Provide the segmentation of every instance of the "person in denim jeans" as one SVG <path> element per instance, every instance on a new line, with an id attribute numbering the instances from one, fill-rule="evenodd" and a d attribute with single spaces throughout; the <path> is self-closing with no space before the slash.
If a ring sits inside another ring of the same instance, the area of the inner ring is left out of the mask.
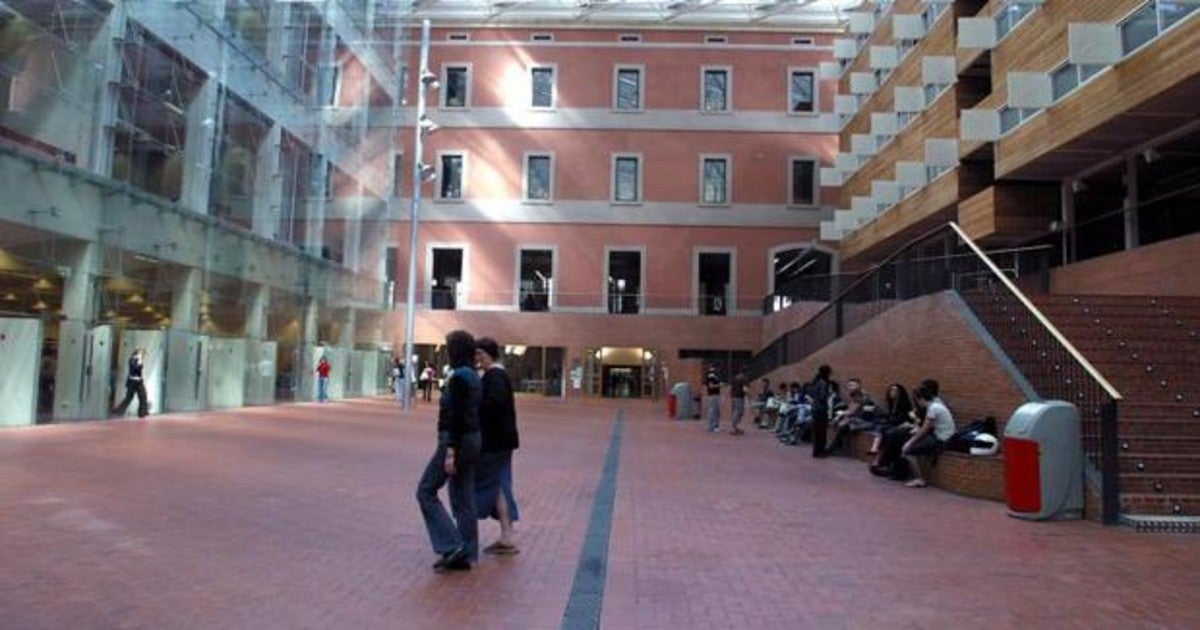
<path id="1" fill-rule="evenodd" d="M 479 409 L 482 393 L 481 381 L 473 366 L 475 343 L 473 336 L 466 331 L 456 330 L 445 336 L 451 370 L 441 391 L 437 447 L 420 480 L 416 495 L 433 549 L 442 557 L 432 566 L 436 572 L 469 570 L 478 557 L 478 539 L 475 497 L 475 469 L 480 456 L 481 444 Z M 447 483 L 453 520 L 438 496 L 440 488 Z"/>

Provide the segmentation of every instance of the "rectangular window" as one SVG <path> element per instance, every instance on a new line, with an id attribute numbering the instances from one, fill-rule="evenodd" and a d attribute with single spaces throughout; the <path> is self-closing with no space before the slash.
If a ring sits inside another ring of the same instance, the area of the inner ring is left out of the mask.
<path id="1" fill-rule="evenodd" d="M 469 102 L 470 68 L 464 65 L 446 66 L 444 71 L 445 77 L 442 87 L 443 100 L 442 106 L 446 108 L 466 108 Z"/>
<path id="2" fill-rule="evenodd" d="M 470 41 L 470 36 L 468 33 L 460 32 L 456 32 L 447 34 L 447 41 Z"/>
<path id="3" fill-rule="evenodd" d="M 620 42 L 625 43 L 636 43 L 642 41 L 642 36 L 639 34 L 621 34 L 618 38 Z"/>
<path id="4" fill-rule="evenodd" d="M 1158 20 L 1154 4 L 1151 2 L 1137 10 L 1122 23 L 1120 28 L 1123 52 L 1127 55 L 1151 40 L 1158 34 Z"/>
<path id="5" fill-rule="evenodd" d="M 940 18 L 946 11 L 949 7 L 949 0 L 945 2 L 939 2 L 927 4 L 926 7 L 921 14 L 923 19 L 926 34 L 932 30 L 933 26 L 937 24 Z"/>
<path id="6" fill-rule="evenodd" d="M 703 112 L 712 113 L 731 112 L 730 93 L 730 70 L 723 68 L 704 68 L 702 72 L 702 103 L 701 108 Z"/>
<path id="7" fill-rule="evenodd" d="M 817 170 L 817 162 L 809 158 L 794 158 L 790 160 L 789 199 L 789 204 L 795 206 L 809 206 L 816 205 L 817 197 L 817 184 L 816 180 Z"/>
<path id="8" fill-rule="evenodd" d="M 433 248 L 432 257 L 430 308 L 437 310 L 455 310 L 460 301 L 462 288 L 464 265 L 464 250 L 460 248 Z"/>
<path id="9" fill-rule="evenodd" d="M 550 42 L 554 41 L 554 35 L 550 33 L 534 33 L 531 37 L 531 41 L 538 42 Z"/>
<path id="10" fill-rule="evenodd" d="M 1037 5 L 1031 2 L 1011 1 L 1002 6 L 996 14 L 995 18 L 997 26 L 997 40 L 1001 40 L 1029 15 L 1035 10 Z"/>
<path id="11" fill-rule="evenodd" d="M 550 310 L 553 285 L 553 262 L 554 252 L 550 249 L 520 249 L 519 256 L 518 303 L 520 311 L 531 312 L 542 312 Z"/>
<path id="12" fill-rule="evenodd" d="M 714 35 L 710 35 L 705 37 L 705 44 L 725 44 L 729 42 L 727 36 Z"/>
<path id="13" fill-rule="evenodd" d="M 1079 84 L 1077 67 L 1075 65 L 1068 63 L 1052 73 L 1051 75 L 1053 99 L 1056 101 L 1075 89 Z"/>
<path id="14" fill-rule="evenodd" d="M 524 200 L 538 202 L 548 202 L 553 200 L 553 156 L 549 154 L 527 154 L 526 159 Z"/>
<path id="15" fill-rule="evenodd" d="M 815 74 L 808 70 L 790 70 L 789 93 L 790 113 L 811 113 L 815 111 L 816 103 L 816 89 Z"/>
<path id="16" fill-rule="evenodd" d="M 641 67 L 622 67 L 618 66 L 615 71 L 614 102 L 614 109 L 618 111 L 640 111 L 644 108 L 642 83 L 642 71 Z"/>
<path id="17" fill-rule="evenodd" d="M 808 46 L 814 44 L 814 39 L 810 37 L 793 37 L 791 41 L 792 45 L 801 46 Z"/>
<path id="18" fill-rule="evenodd" d="M 732 255 L 727 252 L 698 252 L 695 267 L 696 272 L 697 306 L 700 314 L 710 316 L 723 316 L 731 313 Z"/>
<path id="19" fill-rule="evenodd" d="M 1006 134 L 1014 129 L 1022 123 L 1035 115 L 1042 110 L 1034 108 L 1015 108 L 1006 105 L 999 110 L 1000 114 L 1000 124 L 1001 134 Z"/>
<path id="20" fill-rule="evenodd" d="M 535 108 L 548 109 L 555 107 L 555 69 L 550 66 L 531 68 L 531 106 Z"/>
<path id="21" fill-rule="evenodd" d="M 930 107 L 937 99 L 940 95 L 950 87 L 950 84 L 928 84 L 924 86 L 925 104 L 926 108 Z"/>
<path id="22" fill-rule="evenodd" d="M 464 155 L 459 153 L 447 153 L 440 156 L 439 172 L 438 176 L 439 186 L 439 198 L 445 200 L 463 200 L 463 186 L 465 159 Z"/>
<path id="23" fill-rule="evenodd" d="M 729 158 L 725 156 L 702 156 L 701 163 L 701 204 L 720 205 L 729 203 Z"/>
<path id="24" fill-rule="evenodd" d="M 641 173 L 640 156 L 619 155 L 614 158 L 613 167 L 613 201 L 620 203 L 635 203 L 640 202 L 642 197 L 641 182 Z"/>
<path id="25" fill-rule="evenodd" d="M 608 313 L 616 314 L 635 314 L 640 313 L 642 281 L 642 253 L 638 250 L 608 251 L 606 270 L 607 300 Z"/>

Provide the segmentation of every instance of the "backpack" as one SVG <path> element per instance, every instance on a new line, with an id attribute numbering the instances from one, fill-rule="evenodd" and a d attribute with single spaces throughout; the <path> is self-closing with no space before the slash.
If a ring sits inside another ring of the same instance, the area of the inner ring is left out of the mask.
<path id="1" fill-rule="evenodd" d="M 957 431 L 949 438 L 944 446 L 945 451 L 964 453 L 969 453 L 975 435 L 984 433 L 996 436 L 997 432 L 996 418 L 990 416 L 980 420 L 975 420 Z"/>

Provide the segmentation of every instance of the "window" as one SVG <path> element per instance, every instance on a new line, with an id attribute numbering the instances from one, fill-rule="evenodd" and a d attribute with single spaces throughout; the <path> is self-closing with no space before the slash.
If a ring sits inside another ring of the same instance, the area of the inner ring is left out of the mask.
<path id="1" fill-rule="evenodd" d="M 442 81 L 443 107 L 448 108 L 464 108 L 468 106 L 469 102 L 470 74 L 470 65 L 464 64 L 460 65 L 449 65 L 444 67 L 444 80 Z"/>
<path id="2" fill-rule="evenodd" d="M 550 310 L 552 302 L 554 255 L 554 250 L 549 248 L 521 248 L 519 252 L 518 289 L 518 306 L 521 312 L 542 312 Z"/>
<path id="3" fill-rule="evenodd" d="M 793 206 L 809 206 L 816 205 L 818 185 L 817 180 L 817 161 L 811 158 L 791 158 L 789 166 L 789 204 Z"/>
<path id="4" fill-rule="evenodd" d="M 919 112 L 897 112 L 897 129 L 901 130 L 907 127 L 914 120 L 919 116 Z"/>
<path id="5" fill-rule="evenodd" d="M 1200 4 L 1189 0 L 1170 1 L 1166 0 L 1154 0 L 1144 5 L 1123 21 L 1120 26 L 1123 52 L 1127 55 L 1149 42 L 1167 29 L 1182 20 L 1198 8 Z"/>
<path id="6" fill-rule="evenodd" d="M 717 35 L 709 35 L 705 37 L 705 44 L 725 44 L 729 42 L 727 36 Z"/>
<path id="7" fill-rule="evenodd" d="M 732 279 L 733 256 L 730 251 L 698 251 L 694 265 L 696 276 L 694 284 L 697 311 L 702 315 L 711 316 L 723 316 L 733 312 L 732 297 Z"/>
<path id="8" fill-rule="evenodd" d="M 441 153 L 439 157 L 438 173 L 439 189 L 439 198 L 443 200 L 463 200 L 464 186 L 465 155 L 461 153 Z"/>
<path id="9" fill-rule="evenodd" d="M 944 92 L 950 87 L 950 84 L 938 84 L 937 83 L 924 85 L 925 104 L 926 108 L 930 107 L 940 96 Z"/>
<path id="10" fill-rule="evenodd" d="M 554 107 L 556 99 L 555 70 L 554 66 L 531 67 L 531 107 L 542 109 L 550 109 Z"/>
<path id="11" fill-rule="evenodd" d="M 1025 2 L 1018 0 L 1011 0 L 1000 7 L 995 15 L 997 40 L 1001 40 L 1035 10 L 1039 3 Z"/>
<path id="12" fill-rule="evenodd" d="M 641 157 L 637 155 L 622 154 L 613 157 L 613 201 L 617 203 L 639 203 L 642 199 L 641 168 Z"/>
<path id="13" fill-rule="evenodd" d="M 555 38 L 553 34 L 549 33 L 535 33 L 531 35 L 531 41 L 536 42 L 553 42 Z"/>
<path id="14" fill-rule="evenodd" d="M 1053 101 L 1057 101 L 1064 97 L 1104 68 L 1104 65 L 1078 65 L 1066 63 L 1051 73 Z"/>
<path id="15" fill-rule="evenodd" d="M 814 39 L 810 37 L 793 37 L 791 40 L 792 45 L 801 46 L 809 46 L 814 44 Z"/>
<path id="16" fill-rule="evenodd" d="M 623 43 L 636 43 L 642 41 L 642 36 L 639 34 L 621 34 L 618 38 L 619 41 Z"/>
<path id="17" fill-rule="evenodd" d="M 532 153 L 526 155 L 525 162 L 524 192 L 523 197 L 526 202 L 549 202 L 553 200 L 553 154 L 538 154 Z"/>
<path id="18" fill-rule="evenodd" d="M 927 4 L 925 9 L 921 13 L 924 23 L 926 33 L 932 30 L 933 26 L 937 24 L 941 16 L 946 12 L 949 7 L 950 2 L 947 0 L 944 2 L 936 2 Z"/>
<path id="19" fill-rule="evenodd" d="M 899 60 L 905 59 L 909 53 L 911 53 L 916 47 L 919 42 L 919 39 L 900 39 L 897 44 L 898 56 Z"/>
<path id="20" fill-rule="evenodd" d="M 816 90 L 815 73 L 810 70 L 789 70 L 789 95 L 789 113 L 813 113 L 816 109 Z"/>
<path id="21" fill-rule="evenodd" d="M 731 71 L 727 68 L 715 68 L 707 67 L 702 70 L 702 97 L 701 110 L 706 113 L 722 113 L 731 111 L 730 94 L 730 77 Z"/>
<path id="22" fill-rule="evenodd" d="M 447 41 L 470 41 L 470 36 L 468 33 L 460 32 L 455 32 L 447 34 Z"/>
<path id="23" fill-rule="evenodd" d="M 701 159 L 701 185 L 700 198 L 702 204 L 713 205 L 724 205 L 730 202 L 729 188 L 730 184 L 730 160 L 729 156 L 713 155 L 703 155 Z"/>
<path id="24" fill-rule="evenodd" d="M 616 66 L 614 73 L 614 109 L 618 111 L 642 111 L 644 107 L 644 99 L 642 86 L 643 82 L 643 68 L 639 66 Z"/>
<path id="25" fill-rule="evenodd" d="M 611 250 L 607 251 L 606 270 L 606 298 L 608 312 L 615 314 L 636 314 L 640 312 L 641 301 L 643 252 L 636 250 Z"/>
<path id="26" fill-rule="evenodd" d="M 999 109 L 1001 135 L 1006 134 L 1014 129 L 1022 123 L 1042 110 L 1034 108 L 1014 108 L 1007 105 Z"/>
<path id="27" fill-rule="evenodd" d="M 462 296 L 462 290 L 464 266 L 464 248 L 444 248 L 434 247 L 431 251 L 432 262 L 430 266 L 430 308 L 437 310 L 456 310 Z"/>

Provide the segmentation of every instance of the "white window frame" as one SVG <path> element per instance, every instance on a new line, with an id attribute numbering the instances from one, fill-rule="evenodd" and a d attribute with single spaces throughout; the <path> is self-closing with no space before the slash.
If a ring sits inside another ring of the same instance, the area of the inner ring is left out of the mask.
<path id="1" fill-rule="evenodd" d="M 555 152 L 551 151 L 530 151 L 524 153 L 522 161 L 522 203 L 527 204 L 546 205 L 555 203 L 556 189 L 556 179 L 555 175 L 556 159 Z M 545 157 L 549 158 L 549 199 L 533 199 L 529 197 L 529 162 L 532 157 Z"/>
<path id="2" fill-rule="evenodd" d="M 700 260 L 701 254 L 728 254 L 730 261 L 730 281 L 728 291 L 725 317 L 737 316 L 738 290 L 737 248 L 730 246 L 694 246 L 692 260 L 692 288 L 691 313 L 696 316 L 700 315 L 699 299 L 700 295 L 699 282 Z"/>
<path id="3" fill-rule="evenodd" d="M 514 265 L 513 304 L 516 311 L 520 312 L 521 255 L 525 251 L 540 251 L 549 250 L 552 256 L 551 267 L 551 284 L 548 299 L 548 305 L 551 313 L 557 305 L 559 258 L 558 245 L 531 243 L 517 243 Z"/>
<path id="4" fill-rule="evenodd" d="M 700 113 L 711 115 L 725 115 L 732 114 L 734 110 L 733 96 L 734 92 L 734 84 L 733 67 L 729 65 L 704 65 L 700 67 L 699 78 L 699 101 L 698 105 Z M 726 73 L 726 83 L 725 108 L 721 110 L 709 110 L 705 109 L 705 78 L 707 73 L 713 71 L 722 71 Z"/>
<path id="5" fill-rule="evenodd" d="M 612 253 L 623 252 L 639 252 L 639 277 L 638 310 L 636 314 L 645 314 L 647 310 L 646 299 L 646 290 L 648 282 L 647 273 L 647 246 L 604 246 L 604 253 L 603 271 L 601 279 L 601 293 L 602 299 L 600 307 L 602 313 L 609 315 L 620 315 L 609 312 L 608 303 L 609 298 L 608 285 L 608 279 L 610 275 L 610 257 Z"/>
<path id="6" fill-rule="evenodd" d="M 526 76 L 528 80 L 528 90 L 529 100 L 527 104 L 530 109 L 538 111 L 553 111 L 557 109 L 558 101 L 558 94 L 557 85 L 559 76 L 557 63 L 535 63 L 529 65 Z M 548 106 L 539 106 L 533 104 L 533 79 L 535 70 L 546 70 L 550 70 L 552 79 L 551 90 L 551 104 Z"/>
<path id="7" fill-rule="evenodd" d="M 612 77 L 612 110 L 617 113 L 643 113 L 645 109 L 646 75 L 645 64 L 618 64 L 614 65 Z M 637 71 L 639 74 L 639 87 L 637 108 L 633 109 L 620 109 L 618 97 L 619 89 L 619 78 L 621 71 Z"/>
<path id="8" fill-rule="evenodd" d="M 430 242 L 425 244 L 425 265 L 423 271 L 425 277 L 422 281 L 424 288 L 424 304 L 427 309 L 432 307 L 432 286 L 434 259 L 434 249 L 460 249 L 462 253 L 462 277 L 459 284 L 460 290 L 456 291 L 455 302 L 455 310 L 465 310 L 469 303 L 468 299 L 470 284 L 469 280 L 470 272 L 470 254 L 471 246 L 469 242 Z"/>
<path id="9" fill-rule="evenodd" d="M 468 193 L 468 177 L 469 153 L 463 149 L 447 149 L 436 151 L 436 168 L 437 178 L 434 182 L 435 188 L 434 201 L 440 203 L 464 203 Z M 457 198 L 442 196 L 442 184 L 445 180 L 443 157 L 460 156 L 462 160 L 460 179 L 461 196 Z"/>
<path id="10" fill-rule="evenodd" d="M 996 9 L 993 14 L 997 32 L 997 45 L 1017 29 L 1039 9 L 1041 2 L 1030 2 L 1027 0 L 1005 0 Z M 1029 11 L 1020 17 L 1016 22 L 1011 24 L 1006 31 L 1000 33 L 1000 25 L 1002 16 L 1004 16 L 1007 9 L 1015 5 L 1019 6 L 1028 5 Z"/>
<path id="11" fill-rule="evenodd" d="M 614 205 L 641 205 L 644 201 L 644 155 L 639 152 L 623 152 L 611 154 L 610 165 L 610 203 Z M 617 181 L 617 164 L 619 159 L 627 159 L 632 158 L 637 160 L 636 200 L 618 200 L 616 187 Z"/>
<path id="12" fill-rule="evenodd" d="M 732 172 L 733 166 L 731 154 L 721 153 L 704 153 L 699 156 L 698 165 L 698 205 L 705 207 L 724 207 L 732 205 L 732 185 L 733 181 Z M 705 164 L 706 160 L 721 160 L 725 162 L 725 200 L 720 202 L 706 201 L 704 196 L 705 186 Z"/>
<path id="13" fill-rule="evenodd" d="M 463 62 L 444 62 L 441 64 L 439 98 L 439 108 L 446 109 L 457 111 L 469 110 L 472 106 L 473 94 L 473 62 L 461 61 Z M 450 68 L 466 67 L 466 89 L 464 105 L 460 106 L 451 106 L 447 105 L 448 92 L 447 86 L 449 85 L 448 77 Z"/>
<path id="14" fill-rule="evenodd" d="M 817 207 L 821 206 L 821 197 L 820 174 L 821 163 L 819 158 L 810 155 L 800 154 L 789 155 L 786 165 L 787 196 L 786 203 L 787 208 L 802 209 Z M 795 193 L 793 182 L 793 164 L 799 161 L 805 161 L 813 163 L 813 199 L 811 204 L 802 204 L 794 203 Z"/>
<path id="15" fill-rule="evenodd" d="M 820 115 L 820 75 L 817 68 L 806 66 L 789 66 L 786 75 L 786 101 L 787 112 L 789 116 L 811 117 Z M 813 90 L 812 99 L 813 107 L 812 111 L 798 112 L 792 111 L 791 99 L 792 99 L 791 91 L 792 75 L 798 72 L 807 73 L 811 75 L 813 84 Z"/>

